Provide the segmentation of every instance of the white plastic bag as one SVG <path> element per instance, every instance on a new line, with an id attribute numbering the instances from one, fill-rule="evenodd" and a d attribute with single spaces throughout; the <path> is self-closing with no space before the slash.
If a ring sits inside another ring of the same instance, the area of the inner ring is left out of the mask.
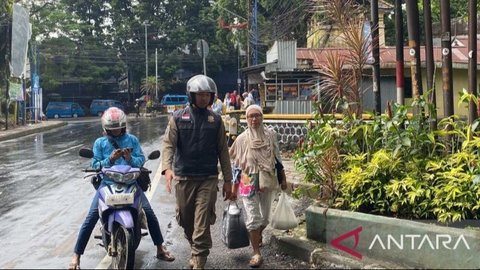
<path id="1" fill-rule="evenodd" d="M 275 229 L 284 230 L 293 229 L 298 225 L 298 221 L 296 217 L 292 207 L 285 192 L 282 192 L 279 199 L 277 206 L 273 214 L 270 225 Z"/>

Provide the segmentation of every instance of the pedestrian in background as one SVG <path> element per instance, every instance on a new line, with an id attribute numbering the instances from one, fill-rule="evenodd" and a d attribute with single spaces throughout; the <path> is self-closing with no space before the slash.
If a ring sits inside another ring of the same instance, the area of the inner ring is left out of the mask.
<path id="1" fill-rule="evenodd" d="M 218 94 L 215 94 L 215 99 L 212 105 L 212 110 L 217 113 L 221 115 L 222 115 L 223 107 L 223 105 L 222 101 L 218 98 Z"/>
<path id="2" fill-rule="evenodd" d="M 136 117 L 138 118 L 140 115 L 140 102 L 141 102 L 138 98 L 135 103 Z"/>
<path id="3" fill-rule="evenodd" d="M 238 109 L 237 106 L 237 101 L 238 103 L 237 97 L 237 93 L 235 89 L 230 95 L 230 107 L 231 105 L 234 109 Z"/>
<path id="4" fill-rule="evenodd" d="M 239 94 L 241 93 L 236 93 L 236 99 L 235 108 L 236 110 L 240 110 L 241 109 L 243 104 L 242 105 L 243 100 L 241 95 Z"/>
<path id="5" fill-rule="evenodd" d="M 229 110 L 230 110 L 231 103 L 230 94 L 228 91 L 225 95 L 224 102 L 223 102 L 225 107 L 226 107 L 227 112 Z"/>
<path id="6" fill-rule="evenodd" d="M 278 181 L 275 172 L 275 157 L 281 162 L 281 158 L 277 138 L 275 131 L 265 128 L 263 124 L 263 115 L 261 107 L 255 104 L 249 106 L 246 110 L 247 126 L 247 130 L 240 134 L 234 142 L 229 151 L 234 167 L 234 182 L 231 199 L 235 201 L 238 192 L 243 202 L 246 215 L 246 227 L 249 232 L 250 242 L 253 249 L 253 255 L 249 262 L 249 267 L 257 267 L 261 266 L 263 259 L 260 251 L 260 247 L 263 243 L 262 233 L 269 223 L 272 203 L 278 189 Z M 282 190 L 286 189 L 286 183 L 281 183 Z"/>
<path id="7" fill-rule="evenodd" d="M 255 104 L 260 105 L 260 98 L 259 91 L 255 88 L 253 88 L 250 93 L 251 94 Z"/>
<path id="8" fill-rule="evenodd" d="M 240 109 L 246 110 L 248 107 L 249 106 L 254 104 L 254 101 L 252 95 L 247 92 L 244 92 L 243 95 L 243 99 L 244 97 L 242 104 L 242 108 Z"/>
<path id="9" fill-rule="evenodd" d="M 172 186 L 172 180 L 175 181 L 176 209 L 176 217 L 179 224 L 184 230 L 185 236 L 191 247 L 190 267 L 197 269 L 204 269 L 212 245 L 210 226 L 214 224 L 216 219 L 215 211 L 218 183 L 218 173 L 217 164 L 219 160 L 224 177 L 223 192 L 224 199 L 229 199 L 232 191 L 231 187 L 232 173 L 225 133 L 225 129 L 221 116 L 206 108 L 213 103 L 217 89 L 213 80 L 205 75 L 196 75 L 187 82 L 187 93 L 190 103 L 186 108 L 176 111 L 170 119 L 164 136 L 162 160 L 162 172 L 165 176 L 166 182 L 166 189 L 170 194 Z"/>

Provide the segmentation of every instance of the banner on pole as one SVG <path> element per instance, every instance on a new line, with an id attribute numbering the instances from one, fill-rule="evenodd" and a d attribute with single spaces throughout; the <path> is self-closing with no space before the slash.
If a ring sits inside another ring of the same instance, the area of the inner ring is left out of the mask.
<path id="1" fill-rule="evenodd" d="M 12 76 L 15 77 L 20 78 L 24 73 L 26 65 L 25 65 L 27 56 L 28 42 L 31 36 L 31 26 L 29 20 L 29 15 L 27 9 L 26 9 L 17 3 L 13 5 L 12 25 L 11 58 L 12 72 Z"/>
<path id="2" fill-rule="evenodd" d="M 20 101 L 24 101 L 23 89 L 23 85 L 20 83 L 18 83 L 10 81 L 9 94 L 9 99 L 12 100 Z"/>

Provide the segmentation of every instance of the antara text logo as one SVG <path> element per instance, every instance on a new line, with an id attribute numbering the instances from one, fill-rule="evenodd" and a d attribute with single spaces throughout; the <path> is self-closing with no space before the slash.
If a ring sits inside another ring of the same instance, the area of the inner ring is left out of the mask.
<path id="1" fill-rule="evenodd" d="M 429 250 L 455 250 L 460 247 L 470 250 L 470 246 L 463 234 L 457 237 L 446 234 L 387 234 L 386 236 L 382 236 L 376 233 L 372 240 L 369 240 L 368 250 L 376 249 L 389 250 L 423 250 L 421 249 Z M 330 241 L 330 244 L 335 248 L 351 255 L 359 259 L 362 259 L 362 254 L 357 250 L 360 240 L 360 234 L 363 230 L 362 226 L 360 226 Z M 354 242 L 353 247 L 346 246 L 341 242 L 353 237 Z"/>

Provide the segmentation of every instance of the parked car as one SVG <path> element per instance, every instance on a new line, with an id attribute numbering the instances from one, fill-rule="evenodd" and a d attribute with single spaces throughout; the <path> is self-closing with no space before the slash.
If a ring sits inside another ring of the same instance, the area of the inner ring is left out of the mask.
<path id="1" fill-rule="evenodd" d="M 49 118 L 71 117 L 75 118 L 83 116 L 85 116 L 85 112 L 84 111 L 78 103 L 74 102 L 49 102 L 46 108 L 46 117 Z"/>
<path id="2" fill-rule="evenodd" d="M 177 110 L 180 109 L 185 108 L 188 104 L 189 103 L 187 95 L 164 95 L 160 103 L 162 107 L 162 112 L 167 113 L 172 113 Z"/>
<path id="3" fill-rule="evenodd" d="M 91 104 L 90 107 L 90 113 L 91 115 L 95 115 L 102 116 L 103 112 L 107 109 L 111 107 L 116 107 L 121 109 L 124 110 L 124 107 L 120 101 L 111 99 L 94 99 Z"/>

